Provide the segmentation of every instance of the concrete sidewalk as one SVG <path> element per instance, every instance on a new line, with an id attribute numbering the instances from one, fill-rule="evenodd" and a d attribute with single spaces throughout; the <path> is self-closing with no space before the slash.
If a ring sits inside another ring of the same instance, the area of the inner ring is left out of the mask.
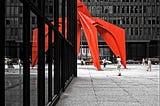
<path id="1" fill-rule="evenodd" d="M 93 66 L 87 65 L 89 66 L 78 66 L 78 77 L 73 80 L 70 85 L 62 95 L 61 99 L 60 100 L 56 106 L 159 106 L 160 99 L 159 84 L 160 84 L 159 79 L 160 66 L 158 65 L 152 65 L 152 71 L 150 72 L 144 70 L 146 70 L 146 66 L 138 65 L 127 65 L 127 69 L 122 69 L 122 76 L 117 76 L 118 73 L 116 71 L 116 65 L 107 65 L 104 71 L 97 71 Z"/>

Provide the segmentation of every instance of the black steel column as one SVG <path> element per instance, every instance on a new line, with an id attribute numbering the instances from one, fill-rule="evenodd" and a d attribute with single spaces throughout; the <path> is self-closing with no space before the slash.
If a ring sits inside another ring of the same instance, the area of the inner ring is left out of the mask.
<path id="1" fill-rule="evenodd" d="M 67 0 L 67 39 L 70 40 L 68 41 L 72 43 L 73 46 L 73 38 L 72 27 L 73 23 L 72 22 L 72 11 L 69 10 L 73 10 L 72 9 L 71 5 L 72 6 L 71 2 L 72 4 L 71 0 Z M 70 55 L 74 56 L 71 54 L 71 50 L 73 52 L 72 48 L 68 46 L 68 50 L 67 48 L 68 51 L 66 52 L 70 53 L 68 55 L 69 60 L 68 58 L 68 62 L 70 65 L 68 67 L 67 79 L 69 80 L 70 76 L 70 72 L 74 70 L 73 67 L 73 63 L 72 65 L 73 59 L 74 58 L 70 56 Z"/>
<path id="2" fill-rule="evenodd" d="M 38 106 L 45 106 L 45 45 L 44 47 L 45 43 L 45 26 L 44 19 L 38 16 L 37 18 L 38 32 Z M 45 16 L 45 0 L 40 0 L 36 1 L 38 2 L 38 7 L 42 15 Z"/>
<path id="3" fill-rule="evenodd" d="M 67 38 L 72 44 L 73 39 L 72 41 L 73 38 L 71 37 L 73 36 L 71 32 L 72 32 L 72 15 L 70 10 L 72 9 L 71 6 L 72 6 L 71 2 L 72 4 L 71 0 L 67 0 Z"/>
<path id="4" fill-rule="evenodd" d="M 61 78 L 62 76 L 61 82 L 61 86 L 64 91 L 63 87 L 64 89 L 65 83 L 65 70 L 66 70 L 65 66 L 66 56 L 65 57 L 66 53 L 65 51 L 66 45 L 65 44 L 65 40 L 63 40 L 62 43 L 62 48 L 61 46 L 62 50 L 62 70 L 61 75 L 62 73 Z M 65 38 L 65 9 L 66 5 L 65 7 L 65 1 L 67 0 L 62 0 L 62 34 Z"/>
<path id="5" fill-rule="evenodd" d="M 73 47 L 74 45 L 72 52 L 72 56 L 73 56 L 72 60 L 73 66 L 73 71 L 71 72 L 75 72 L 71 74 L 74 74 L 75 78 L 77 75 L 77 1 L 75 0 L 66 0 L 68 1 L 67 4 L 67 30 L 68 28 L 67 33 L 69 41 L 73 44 Z M 69 11 L 72 10 L 74 11 Z"/>
<path id="6" fill-rule="evenodd" d="M 29 50 L 30 52 L 30 12 L 29 5 L 26 3 L 24 3 L 23 6 L 23 106 L 30 106 L 30 63 L 29 58 L 30 54 Z"/>
<path id="7" fill-rule="evenodd" d="M 73 28 L 74 38 L 74 76 L 77 77 L 77 0 L 73 0 L 73 7 L 74 13 L 73 14 L 73 18 L 74 22 L 73 20 L 74 24 L 73 22 L 74 26 L 73 24 L 74 28 L 73 26 L 74 30 Z"/>
<path id="8" fill-rule="evenodd" d="M 66 8 L 65 4 L 66 0 L 62 0 L 62 35 L 66 36 L 65 35 L 65 8 Z"/>
<path id="9" fill-rule="evenodd" d="M 0 15 L 1 13 L 0 20 L 0 24 L 1 22 L 0 29 L 0 35 L 1 33 L 0 38 L 0 46 L 1 50 L 0 59 L 1 60 L 0 63 L 0 85 L 1 83 L 0 88 L 0 93 L 1 91 L 0 98 L 0 106 L 5 106 L 5 76 L 4 78 L 5 74 L 5 58 L 4 60 L 5 54 L 5 0 L 1 0 L 0 3 Z"/>
<path id="10" fill-rule="evenodd" d="M 53 54 L 52 41 L 52 30 L 49 26 L 48 40 L 49 49 L 48 50 L 48 101 L 52 101 L 52 68 Z"/>
<path id="11" fill-rule="evenodd" d="M 59 94 L 60 88 L 60 70 L 61 72 L 60 67 L 60 49 L 59 51 L 60 47 L 60 40 L 58 30 L 58 25 L 59 11 L 59 0 L 54 0 L 54 26 L 56 31 L 54 31 L 54 92 L 55 96 L 57 94 Z"/>

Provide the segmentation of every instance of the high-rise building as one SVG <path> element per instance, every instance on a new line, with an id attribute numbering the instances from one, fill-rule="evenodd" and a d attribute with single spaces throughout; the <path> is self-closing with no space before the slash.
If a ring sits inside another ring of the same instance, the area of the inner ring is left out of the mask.
<path id="1" fill-rule="evenodd" d="M 82 1 L 86 4 L 88 9 L 93 17 L 98 17 L 125 29 L 126 31 L 126 49 L 127 59 L 139 59 L 147 57 L 151 57 L 160 56 L 160 1 L 158 0 L 80 0 Z M 18 0 L 6 0 L 6 56 L 16 57 L 20 57 L 21 46 L 22 38 L 23 30 L 22 32 L 23 18 L 23 7 L 22 3 Z M 100 56 L 103 57 L 108 57 L 108 59 L 111 59 L 114 55 L 105 43 L 101 38 L 102 37 L 98 36 L 99 40 L 99 46 Z M 46 0 L 46 4 L 45 13 L 47 17 L 51 20 L 53 20 L 53 0 Z M 84 36 L 82 36 L 83 40 L 81 43 L 82 45 L 81 54 L 85 56 L 86 57 L 90 57 L 90 53 L 86 42 Z M 36 27 L 36 21 L 37 19 L 33 13 L 31 13 L 31 27 L 32 29 Z M 32 2 L 36 4 L 37 0 L 31 0 Z M 31 43 L 32 41 L 32 36 L 31 38 Z"/>
<path id="2" fill-rule="evenodd" d="M 158 0 L 80 0 L 82 1 L 86 4 L 88 9 L 93 17 L 98 17 L 109 22 L 114 24 L 125 29 L 126 31 L 126 53 L 127 59 L 143 59 L 141 58 L 160 56 L 160 1 Z M 100 55 L 102 56 L 106 56 L 111 59 L 113 55 L 109 48 L 108 48 L 103 40 L 102 40 L 99 35 L 99 43 Z M 86 47 L 87 48 L 83 48 L 82 53 L 85 55 L 89 55 L 84 53 L 88 53 L 88 48 Z M 81 46 L 86 46 L 85 41 L 83 41 L 83 45 Z"/>
<path id="3" fill-rule="evenodd" d="M 7 57 L 12 57 L 16 58 L 17 57 L 21 57 L 22 46 L 23 34 L 23 4 L 18 0 L 6 0 L 6 16 L 5 20 L 6 26 L 5 30 L 6 34 L 5 36 L 6 42 L 6 52 L 5 52 Z M 49 20 L 53 20 L 53 0 L 45 0 L 45 14 Z M 36 15 L 34 15 L 31 11 L 31 15 L 30 19 L 31 21 L 30 23 L 31 27 L 30 28 L 34 29 L 37 25 L 37 20 Z M 32 3 L 36 5 L 37 4 L 37 0 L 30 0 Z M 32 42 L 32 37 L 30 37 L 30 41 Z M 29 35 L 32 35 L 32 32 L 30 32 L 31 34 Z"/>

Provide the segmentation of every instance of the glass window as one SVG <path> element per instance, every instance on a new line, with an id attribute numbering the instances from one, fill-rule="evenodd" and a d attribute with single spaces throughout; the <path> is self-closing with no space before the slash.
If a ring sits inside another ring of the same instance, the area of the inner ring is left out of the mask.
<path id="1" fill-rule="evenodd" d="M 113 6 L 113 13 L 116 13 L 116 6 Z"/>
<path id="2" fill-rule="evenodd" d="M 156 10 L 154 4 L 152 7 L 152 12 L 154 15 Z"/>
<path id="3" fill-rule="evenodd" d="M 118 9 L 117 13 L 120 13 L 120 6 L 117 6 L 117 11 Z"/>
<path id="4" fill-rule="evenodd" d="M 15 7 L 15 15 L 18 15 L 19 13 L 19 7 Z"/>
<path id="5" fill-rule="evenodd" d="M 113 24 L 116 24 L 116 20 L 113 20 Z"/>
<path id="6" fill-rule="evenodd" d="M 130 13 L 134 13 L 134 10 L 132 5 L 130 8 Z"/>
<path id="7" fill-rule="evenodd" d="M 139 30 L 139 35 L 142 35 L 142 27 L 140 27 Z"/>
<path id="8" fill-rule="evenodd" d="M 135 28 L 135 35 L 138 35 L 138 28 Z"/>
<path id="9" fill-rule="evenodd" d="M 7 30 L 5 32 L 7 36 L 11 35 L 11 29 L 9 28 L 4 29 Z"/>
<path id="10" fill-rule="evenodd" d="M 138 24 L 138 20 L 136 16 L 134 19 L 135 19 L 135 24 Z"/>
<path id="11" fill-rule="evenodd" d="M 151 20 L 148 20 L 148 24 L 151 24 Z"/>
<path id="12" fill-rule="evenodd" d="M 118 24 L 120 24 L 120 20 L 118 18 L 117 23 Z"/>
<path id="13" fill-rule="evenodd" d="M 14 24 L 18 26 L 18 18 L 14 18 Z"/>
<path id="14" fill-rule="evenodd" d="M 157 35 L 160 35 L 160 28 L 158 26 L 157 29 Z"/>
<path id="15" fill-rule="evenodd" d="M 96 8 L 97 12 L 98 13 L 102 13 L 102 6 L 97 6 L 97 10 Z"/>
<path id="16" fill-rule="evenodd" d="M 125 19 L 126 18 L 122 17 L 122 24 L 125 24 Z"/>
<path id="17" fill-rule="evenodd" d="M 146 6 L 143 6 L 143 13 L 146 13 Z"/>
<path id="18" fill-rule="evenodd" d="M 122 7 L 122 13 L 126 12 L 125 11 L 125 9 L 123 5 Z"/>
<path id="19" fill-rule="evenodd" d="M 6 11 L 7 17 L 10 13 L 10 7 L 6 7 Z"/>
<path id="20" fill-rule="evenodd" d="M 8 19 L 6 19 L 6 25 L 10 25 L 10 20 Z"/>
<path id="21" fill-rule="evenodd" d="M 135 8 L 135 13 L 138 13 L 138 6 L 133 7 Z"/>
<path id="22" fill-rule="evenodd" d="M 143 23 L 146 24 L 146 17 L 143 18 Z"/>
<path id="23" fill-rule="evenodd" d="M 151 35 L 151 28 L 149 26 L 148 31 L 148 35 Z"/>
<path id="24" fill-rule="evenodd" d="M 160 24 L 160 17 L 157 17 L 156 22 L 156 24 Z"/>
<path id="25" fill-rule="evenodd" d="M 133 24 L 133 17 L 130 18 L 131 22 L 130 20 L 131 24 Z"/>
<path id="26" fill-rule="evenodd" d="M 142 18 L 142 17 L 139 17 L 139 24 L 143 24 L 142 21 L 143 23 Z"/>
<path id="27" fill-rule="evenodd" d="M 23 13 L 23 9 L 21 5 L 19 8 L 19 14 L 22 14 Z"/>
<path id="28" fill-rule="evenodd" d="M 18 28 L 15 28 L 15 36 L 18 36 Z"/>
<path id="29" fill-rule="evenodd" d="M 156 35 L 156 28 L 154 27 L 152 27 L 152 34 L 155 35 Z"/>
<path id="30" fill-rule="evenodd" d="M 152 22 L 152 24 L 155 24 L 155 19 L 153 19 Z"/>
<path id="31" fill-rule="evenodd" d="M 126 7 L 126 12 L 129 13 L 129 6 Z"/>
<path id="32" fill-rule="evenodd" d="M 139 6 L 139 13 L 142 13 L 142 6 Z"/>
<path id="33" fill-rule="evenodd" d="M 14 7 L 10 7 L 11 9 L 11 13 L 13 16 L 14 12 Z"/>
<path id="34" fill-rule="evenodd" d="M 130 28 L 130 34 L 133 35 L 133 28 Z"/>
<path id="35" fill-rule="evenodd" d="M 10 0 L 10 3 L 14 3 L 14 0 Z"/>
<path id="36" fill-rule="evenodd" d="M 126 17 L 126 24 L 129 24 L 129 17 Z"/>
<path id="37" fill-rule="evenodd" d="M 53 6 L 49 6 L 49 14 L 53 14 Z"/>
<path id="38" fill-rule="evenodd" d="M 22 24 L 23 20 L 23 18 L 21 16 L 19 19 L 19 24 Z"/>

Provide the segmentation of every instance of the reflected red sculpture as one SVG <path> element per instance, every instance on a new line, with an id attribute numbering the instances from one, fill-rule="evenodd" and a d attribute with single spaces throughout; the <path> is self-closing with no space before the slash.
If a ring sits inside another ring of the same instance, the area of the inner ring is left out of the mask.
<path id="1" fill-rule="evenodd" d="M 81 28 L 83 28 L 88 45 L 90 49 L 90 51 L 94 66 L 99 70 L 101 70 L 101 68 L 99 60 L 99 55 L 98 42 L 98 38 L 97 33 L 99 33 L 104 40 L 108 45 L 112 51 L 116 56 L 120 56 L 120 57 L 122 61 L 122 65 L 126 68 L 126 60 L 125 41 L 125 30 L 119 27 L 107 22 L 102 20 L 98 18 L 94 18 L 92 17 L 87 9 L 87 8 L 83 2 L 81 2 L 78 0 L 77 3 L 77 53 L 81 52 L 80 51 L 80 44 Z M 33 30 L 33 35 L 32 52 L 32 67 L 37 64 L 38 56 L 38 30 L 37 28 Z M 49 26 L 45 25 L 45 51 L 49 50 L 48 49 L 48 27 Z M 59 31 L 62 32 L 62 18 L 59 18 Z M 65 36 L 67 39 L 67 32 L 65 32 Z M 54 35 L 52 34 L 53 37 L 52 42 L 54 42 Z M 53 21 L 52 24 L 54 24 Z M 65 24 L 66 26 L 68 25 L 66 24 Z"/>

